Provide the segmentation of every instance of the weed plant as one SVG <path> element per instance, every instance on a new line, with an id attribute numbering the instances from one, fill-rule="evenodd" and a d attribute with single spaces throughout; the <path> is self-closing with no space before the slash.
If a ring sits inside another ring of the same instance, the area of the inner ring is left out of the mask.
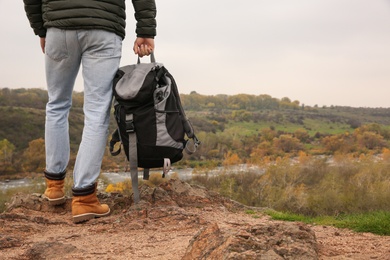
<path id="1" fill-rule="evenodd" d="M 369 230 L 379 234 L 390 234 L 390 156 L 384 156 L 380 160 L 372 156 L 362 156 L 358 159 L 344 155 L 337 156 L 331 161 L 324 158 L 317 158 L 301 155 L 298 162 L 293 162 L 289 159 L 280 159 L 273 164 L 268 166 L 264 174 L 246 173 L 223 174 L 215 177 L 199 176 L 193 176 L 193 182 L 197 183 L 249 206 L 272 208 L 278 212 L 287 214 L 284 218 L 290 218 L 301 221 L 307 218 L 311 221 L 317 217 L 324 218 L 329 215 L 338 226 L 347 225 L 354 230 L 365 231 Z M 353 224 L 355 219 L 357 224 Z"/>
<path id="2" fill-rule="evenodd" d="M 131 195 L 133 191 L 132 190 L 132 183 L 130 178 L 125 180 L 124 181 L 113 184 L 108 184 L 105 190 L 105 192 L 109 192 L 120 193 L 128 195 Z M 162 174 L 160 173 L 151 173 L 149 177 L 149 180 L 140 180 L 139 182 L 139 186 L 146 185 L 150 187 L 155 187 L 168 180 L 168 178 L 162 178 Z M 170 177 L 171 178 L 178 178 L 177 173 L 173 173 Z"/>

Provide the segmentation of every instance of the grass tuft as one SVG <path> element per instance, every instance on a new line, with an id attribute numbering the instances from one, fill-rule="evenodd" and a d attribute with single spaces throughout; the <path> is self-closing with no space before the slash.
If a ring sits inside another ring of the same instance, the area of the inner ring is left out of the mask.
<path id="1" fill-rule="evenodd" d="M 326 225 L 333 226 L 339 228 L 347 228 L 357 232 L 369 232 L 374 234 L 381 235 L 390 236 L 390 212 L 381 211 L 358 214 L 351 214 L 336 216 L 335 217 L 329 216 L 324 216 L 310 217 L 298 214 L 291 213 L 285 212 L 281 212 L 273 210 L 269 210 L 265 212 L 265 213 L 275 220 L 290 221 L 297 221 L 309 224 L 322 225 Z"/>

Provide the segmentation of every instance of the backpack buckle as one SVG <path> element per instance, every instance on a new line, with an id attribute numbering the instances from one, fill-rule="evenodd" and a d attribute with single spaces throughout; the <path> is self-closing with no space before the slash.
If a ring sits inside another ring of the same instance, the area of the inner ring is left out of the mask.
<path id="1" fill-rule="evenodd" d="M 126 121 L 126 133 L 133 133 L 135 132 L 135 128 L 133 120 L 129 120 L 131 121 Z"/>
<path id="2" fill-rule="evenodd" d="M 126 114 L 125 118 L 126 132 L 127 133 L 133 133 L 135 132 L 135 128 L 133 118 L 133 114 Z"/>

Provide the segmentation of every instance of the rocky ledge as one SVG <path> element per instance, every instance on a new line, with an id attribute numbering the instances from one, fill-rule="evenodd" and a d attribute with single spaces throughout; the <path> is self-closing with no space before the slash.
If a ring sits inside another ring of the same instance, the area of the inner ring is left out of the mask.
<path id="1" fill-rule="evenodd" d="M 260 208 L 250 208 L 211 192 L 202 187 L 190 185 L 177 179 L 172 179 L 155 188 L 144 184 L 141 188 L 141 202 L 134 206 L 131 197 L 120 194 L 99 193 L 100 202 L 109 204 L 113 213 L 107 217 L 96 219 L 80 224 L 74 224 L 71 219 L 71 198 L 62 206 L 52 207 L 38 194 L 16 195 L 9 204 L 6 211 L 0 215 L 0 259 L 171 259 L 267 259 L 271 260 L 286 259 L 325 259 L 320 251 L 323 246 L 317 240 L 312 227 L 302 223 L 275 221 L 269 219 Z"/>

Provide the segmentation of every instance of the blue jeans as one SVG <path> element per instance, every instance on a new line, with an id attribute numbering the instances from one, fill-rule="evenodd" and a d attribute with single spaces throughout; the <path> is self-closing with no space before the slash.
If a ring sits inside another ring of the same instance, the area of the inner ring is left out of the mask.
<path id="1" fill-rule="evenodd" d="M 46 76 L 49 99 L 46 108 L 45 140 L 46 154 L 46 171 L 52 173 L 61 173 L 65 171 L 68 165 L 70 152 L 68 115 L 72 104 L 72 94 L 75 81 L 81 64 L 84 83 L 84 127 L 81 141 L 75 162 L 73 175 L 75 188 L 84 188 L 97 181 L 100 173 L 102 160 L 106 146 L 112 97 L 112 82 L 120 62 L 122 47 L 122 37 L 110 32 L 101 30 L 62 30 L 54 28 L 49 28 L 46 35 L 45 58 Z"/>

